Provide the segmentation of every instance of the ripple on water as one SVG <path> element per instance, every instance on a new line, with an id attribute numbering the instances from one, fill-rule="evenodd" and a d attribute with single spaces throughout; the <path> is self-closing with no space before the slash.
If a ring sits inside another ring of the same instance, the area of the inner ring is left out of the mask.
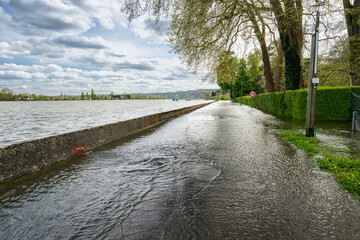
<path id="1" fill-rule="evenodd" d="M 45 238 L 56 239 L 87 238 L 112 239 L 264 239 L 359 239 L 360 204 L 343 192 L 330 174 L 320 171 L 306 155 L 280 139 L 273 130 L 276 126 L 281 128 L 283 122 L 256 110 L 221 102 L 169 121 L 160 127 L 137 138 L 79 158 L 61 167 L 39 173 L 34 178 L 12 183 L 6 188 L 0 188 L 0 239 L 34 239 Z M 224 118 L 215 118 L 222 115 L 228 116 Z"/>

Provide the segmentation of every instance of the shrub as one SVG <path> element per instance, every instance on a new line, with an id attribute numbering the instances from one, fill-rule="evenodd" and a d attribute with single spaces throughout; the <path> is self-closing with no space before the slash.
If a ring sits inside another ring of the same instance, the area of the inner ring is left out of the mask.
<path id="1" fill-rule="evenodd" d="M 294 100 L 293 107 L 294 105 L 293 114 L 293 118 L 296 119 L 305 119 L 306 117 L 307 99 L 307 89 L 303 89 L 301 90 L 293 91 L 295 95 L 293 99 Z"/>
<path id="2" fill-rule="evenodd" d="M 300 90 L 290 91 L 284 92 L 268 93 L 256 95 L 253 100 L 253 107 L 256 107 L 261 110 L 280 117 L 303 120 L 306 118 L 307 98 L 307 89 Z M 351 90 L 360 96 L 360 87 L 352 87 L 351 89 L 347 87 L 320 87 L 317 91 L 316 120 L 348 120 L 350 116 L 351 97 L 350 92 Z M 251 105 L 251 97 L 247 96 L 243 98 L 242 103 L 249 105 Z"/>
<path id="3" fill-rule="evenodd" d="M 351 95 L 350 93 L 351 89 L 347 87 L 341 87 L 333 88 L 327 87 L 323 87 L 318 90 L 317 97 L 316 118 L 320 120 L 348 120 L 350 116 L 351 99 Z"/>
<path id="4" fill-rule="evenodd" d="M 294 95 L 295 97 L 294 91 L 287 91 L 284 95 L 284 117 L 287 118 L 293 118 L 294 100 Z"/>
<path id="5" fill-rule="evenodd" d="M 274 109 L 273 110 L 273 111 L 276 116 L 283 117 L 284 115 L 284 93 L 282 92 L 277 92 L 272 94 L 273 100 L 272 99 Z"/>

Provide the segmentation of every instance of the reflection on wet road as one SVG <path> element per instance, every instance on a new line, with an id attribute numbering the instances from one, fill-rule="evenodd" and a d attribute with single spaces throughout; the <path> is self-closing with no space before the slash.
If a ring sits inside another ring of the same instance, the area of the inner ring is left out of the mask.
<path id="1" fill-rule="evenodd" d="M 275 118 L 248 107 L 225 102 L 218 102 L 173 120 L 134 139 L 102 148 L 89 155 L 35 175 L 37 180 L 19 180 L 0 186 L 0 239 L 333 239 L 360 239 L 360 204 L 341 190 L 331 176 L 320 171 L 308 157 L 277 137 L 276 131 L 283 123 Z"/>

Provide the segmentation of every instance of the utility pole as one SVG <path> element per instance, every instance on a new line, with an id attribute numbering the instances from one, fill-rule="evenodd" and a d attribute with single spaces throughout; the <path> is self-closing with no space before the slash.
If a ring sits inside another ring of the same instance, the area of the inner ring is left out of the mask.
<path id="1" fill-rule="evenodd" d="M 241 94 L 240 101 L 240 106 L 241 104 L 243 91 L 243 80 L 241 80 L 241 91 L 240 96 Z"/>
<path id="2" fill-rule="evenodd" d="M 316 5 L 312 7 L 318 7 L 315 26 L 315 31 L 312 37 L 311 52 L 310 63 L 308 83 L 308 92 L 307 103 L 305 135 L 308 137 L 316 137 L 316 129 L 315 125 L 316 115 L 316 108 L 317 86 L 319 83 L 319 78 L 317 78 L 317 72 L 318 52 L 319 30 L 320 13 L 319 9 L 321 5 Z"/>

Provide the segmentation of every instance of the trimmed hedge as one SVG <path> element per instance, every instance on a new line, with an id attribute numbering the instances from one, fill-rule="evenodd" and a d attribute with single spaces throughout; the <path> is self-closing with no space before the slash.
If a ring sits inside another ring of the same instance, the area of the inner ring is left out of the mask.
<path id="1" fill-rule="evenodd" d="M 283 92 L 267 93 L 257 95 L 252 99 L 248 96 L 242 98 L 242 103 L 255 107 L 265 112 L 284 118 L 288 118 L 304 120 L 306 118 L 307 96 L 307 89 L 303 89 L 301 90 Z M 352 91 L 360 96 L 360 87 L 318 87 L 317 93 L 316 120 L 335 120 L 346 121 L 350 119 L 351 96 L 350 92 Z M 240 98 L 236 98 L 234 102 L 240 102 Z"/>

